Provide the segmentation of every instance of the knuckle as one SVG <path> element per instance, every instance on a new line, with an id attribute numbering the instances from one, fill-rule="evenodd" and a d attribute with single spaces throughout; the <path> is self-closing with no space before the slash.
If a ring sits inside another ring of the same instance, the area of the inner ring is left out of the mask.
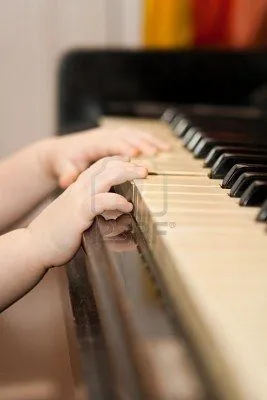
<path id="1" fill-rule="evenodd" d="M 93 196 L 92 200 L 93 212 L 95 214 L 101 213 L 104 209 L 105 201 L 105 193 L 100 193 L 102 194 L 98 194 L 94 196 Z"/>
<path id="2" fill-rule="evenodd" d="M 110 175 L 112 174 L 115 178 L 116 177 L 119 175 L 121 175 L 121 174 L 124 169 L 122 165 L 123 164 L 117 164 L 113 166 L 110 170 L 109 176 Z"/>

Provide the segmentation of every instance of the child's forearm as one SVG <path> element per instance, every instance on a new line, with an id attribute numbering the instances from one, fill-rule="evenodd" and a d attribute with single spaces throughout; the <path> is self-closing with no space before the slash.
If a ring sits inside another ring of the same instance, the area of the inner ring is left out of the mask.
<path id="1" fill-rule="evenodd" d="M 77 180 L 71 185 L 55 200 L 33 220 L 27 228 L 15 230 L 7 234 L 0 236 L 0 310 L 11 304 L 34 286 L 40 279 L 48 268 L 52 266 L 59 266 L 67 264 L 77 251 L 81 243 L 82 233 L 91 226 L 96 215 L 100 215 L 108 211 L 114 212 L 118 215 L 131 212 L 133 207 L 125 198 L 116 193 L 109 193 L 110 188 L 128 181 L 146 178 L 147 170 L 143 167 L 132 164 L 119 157 L 108 157 L 97 162 L 81 174 Z M 89 184 L 94 180 L 94 185 Z"/>
<path id="2" fill-rule="evenodd" d="M 7 307 L 31 289 L 42 277 L 46 271 L 35 253 L 35 249 L 33 245 L 31 236 L 27 229 L 20 229 L 1 236 L 0 237 L 0 311 Z"/>
<path id="3" fill-rule="evenodd" d="M 0 232 L 2 232 L 19 219 L 30 211 L 56 188 L 56 181 L 46 167 L 46 151 L 50 142 L 48 140 L 37 143 L 22 150 L 10 157 L 3 160 L 0 164 Z"/>

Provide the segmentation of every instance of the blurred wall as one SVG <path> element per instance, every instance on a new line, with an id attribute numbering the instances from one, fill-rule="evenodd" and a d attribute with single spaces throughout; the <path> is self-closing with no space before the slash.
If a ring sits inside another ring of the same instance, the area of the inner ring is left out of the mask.
<path id="1" fill-rule="evenodd" d="M 0 2 L 0 52 L 1 56 L 0 73 L 0 127 L 1 131 L 0 142 L 0 155 L 5 154 L 32 139 L 43 136 L 52 129 L 50 105 L 51 95 L 51 62 L 55 47 L 53 39 L 54 28 L 52 11 L 48 6 L 48 2 L 44 0 L 9 0 Z"/>
<path id="2" fill-rule="evenodd" d="M 31 141 L 54 133 L 55 125 L 55 90 L 56 68 L 59 59 L 63 52 L 71 48 L 76 47 L 138 46 L 140 42 L 141 0 L 29 0 L 1 0 L 0 5 L 0 52 L 1 56 L 0 77 L 0 156 L 5 155 Z"/>
<path id="3" fill-rule="evenodd" d="M 0 7 L 0 157 L 5 155 L 32 141 L 53 134 L 55 127 L 56 106 L 55 97 L 56 72 L 59 59 L 65 51 L 75 47 L 135 46 L 139 44 L 139 0 L 0 0 Z M 0 318 L 0 398 L 13 400 L 24 398 L 30 399 L 77 400 L 84 397 L 73 365 L 74 356 L 68 354 L 75 353 L 75 342 L 71 351 L 70 334 L 74 336 L 68 296 L 68 290 L 64 268 L 50 269 L 42 281 L 32 291 L 2 314 Z M 67 329 L 66 317 L 70 322 Z"/>

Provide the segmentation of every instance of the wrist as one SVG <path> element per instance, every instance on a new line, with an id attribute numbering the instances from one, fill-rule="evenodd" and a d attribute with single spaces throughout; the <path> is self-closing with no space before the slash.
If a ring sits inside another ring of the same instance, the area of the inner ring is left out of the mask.
<path id="1" fill-rule="evenodd" d="M 41 273 L 45 273 L 50 266 L 46 265 L 42 252 L 42 246 L 40 246 L 40 244 L 35 232 L 31 228 L 31 223 L 28 227 L 24 228 L 23 228 L 26 246 L 27 248 L 27 253 L 29 256 L 29 263 L 32 267 L 33 268 L 41 272 Z"/>
<path id="2" fill-rule="evenodd" d="M 24 228 L 17 230 L 17 232 L 21 239 L 21 242 L 24 254 L 26 255 L 28 268 L 37 272 L 41 274 L 46 272 L 47 268 L 46 267 L 42 261 L 42 259 L 40 256 L 33 236 L 28 228 Z"/>
<path id="3" fill-rule="evenodd" d="M 57 180 L 58 178 L 54 169 L 53 162 L 53 148 L 55 144 L 56 138 L 48 138 L 41 141 L 37 144 L 38 148 L 37 153 L 38 161 L 41 168 L 46 177 L 51 183 L 51 184 L 55 186 L 56 189 L 57 185 Z"/>

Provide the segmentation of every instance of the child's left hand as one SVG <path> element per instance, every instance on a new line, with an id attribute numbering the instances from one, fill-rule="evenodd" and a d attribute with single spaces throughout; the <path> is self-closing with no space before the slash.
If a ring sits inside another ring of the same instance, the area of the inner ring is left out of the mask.
<path id="1" fill-rule="evenodd" d="M 80 173 L 86 169 L 93 162 L 101 158 L 112 155 L 124 155 L 133 157 L 141 153 L 149 156 L 153 155 L 159 151 L 165 151 L 169 149 L 169 145 L 165 142 L 145 132 L 139 130 L 124 128 L 113 130 L 109 130 L 105 128 L 97 128 L 90 131 L 83 132 L 51 139 L 47 141 L 45 156 L 46 167 L 49 171 L 58 181 L 60 187 L 64 189 L 76 180 Z"/>

